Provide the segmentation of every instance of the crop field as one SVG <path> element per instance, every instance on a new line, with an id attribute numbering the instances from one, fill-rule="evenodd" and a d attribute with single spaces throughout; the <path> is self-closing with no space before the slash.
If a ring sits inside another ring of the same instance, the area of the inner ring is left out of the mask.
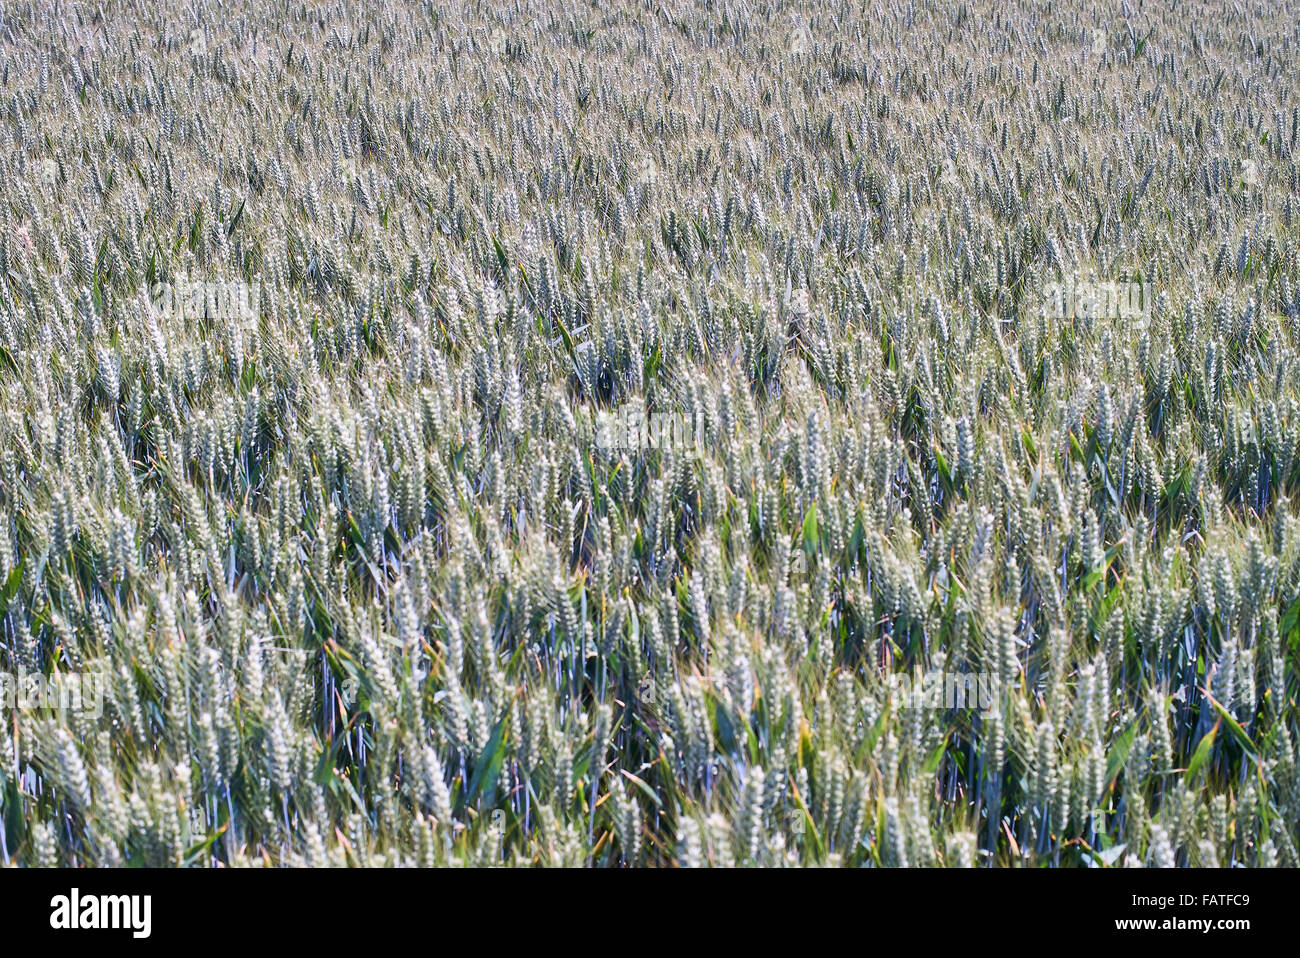
<path id="1" fill-rule="evenodd" d="M 1165 867 L 1300 866 L 1300 29 L 1293 4 L 1015 0 L 428 2 L 5 0 L 0 11 L 0 864 L 23 866 L 722 866 Z"/>

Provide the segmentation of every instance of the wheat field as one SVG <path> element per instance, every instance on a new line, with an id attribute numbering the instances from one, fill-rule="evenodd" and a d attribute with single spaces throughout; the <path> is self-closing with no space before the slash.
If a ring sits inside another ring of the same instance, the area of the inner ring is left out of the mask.
<path id="1" fill-rule="evenodd" d="M 1298 866 L 1300 620 L 1300 79 L 1296 12 L 1271 3 L 835 2 L 361 3 L 6 0 L 0 19 L 0 863 L 22 866 Z"/>

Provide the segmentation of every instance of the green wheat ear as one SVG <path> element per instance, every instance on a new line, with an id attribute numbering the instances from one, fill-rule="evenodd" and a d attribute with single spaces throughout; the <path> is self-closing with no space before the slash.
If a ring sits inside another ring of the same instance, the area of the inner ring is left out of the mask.
<path id="1" fill-rule="evenodd" d="M 877 1 L 847 20 L 818 1 L 779 21 L 703 6 L 656 18 L 625 1 L 555 17 L 537 0 L 510 9 L 428 10 L 423 0 L 296 20 L 242 0 L 213 22 L 178 3 L 125 0 L 110 9 L 28 2 L 0 15 L 0 509 L 0 709 L 14 746 L 0 767 L 0 861 L 24 866 L 367 865 L 1290 867 L 1300 864 L 1300 738 L 1292 696 L 1300 612 L 1300 423 L 1298 89 L 1273 38 L 1290 25 L 1265 6 L 1223 18 L 1149 9 L 1126 31 L 1067 14 L 1050 24 L 1018 1 L 990 20 L 954 0 L 926 13 Z M 68 44 L 88 24 L 96 43 Z"/>

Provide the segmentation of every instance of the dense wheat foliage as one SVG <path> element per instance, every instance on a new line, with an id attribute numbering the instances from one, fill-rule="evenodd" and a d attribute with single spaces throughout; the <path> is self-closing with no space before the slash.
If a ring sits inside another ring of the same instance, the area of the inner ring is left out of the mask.
<path id="1" fill-rule="evenodd" d="M 0 672 L 49 679 L 101 675 L 102 714 L 11 702 L 0 730 L 0 861 L 13 864 L 1076 865 L 1297 865 L 1300 494 L 1300 38 L 1295 17 L 1266 4 L 971 2 L 768 3 L 761 0 L 472 4 L 5 0 L 0 38 Z M 1141 284 L 1146 316 L 1050 316 L 1044 289 L 1085 278 Z M 895 681 L 934 673 L 988 676 L 988 707 L 913 707 Z M 686 444 L 600 431 L 629 410 L 686 422 Z"/>

